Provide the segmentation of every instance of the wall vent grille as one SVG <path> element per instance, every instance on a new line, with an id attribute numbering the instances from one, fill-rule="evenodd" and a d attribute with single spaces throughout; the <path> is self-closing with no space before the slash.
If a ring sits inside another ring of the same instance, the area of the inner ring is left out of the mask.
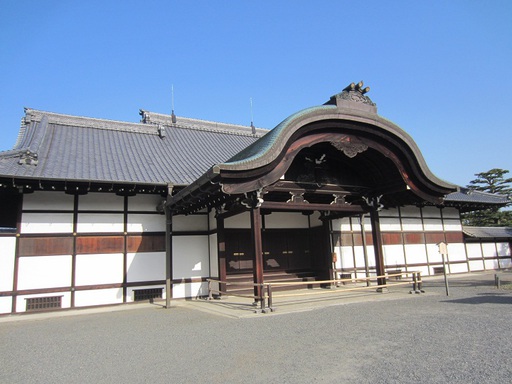
<path id="1" fill-rule="evenodd" d="M 158 298 L 162 299 L 163 289 L 164 288 L 153 288 L 149 289 L 142 289 L 134 290 L 134 301 L 143 301 L 148 300 L 153 301 L 153 299 Z"/>
<path id="2" fill-rule="evenodd" d="M 47 296 L 49 297 L 44 297 L 26 298 L 26 311 L 38 311 L 50 309 L 62 308 L 62 296 Z"/>

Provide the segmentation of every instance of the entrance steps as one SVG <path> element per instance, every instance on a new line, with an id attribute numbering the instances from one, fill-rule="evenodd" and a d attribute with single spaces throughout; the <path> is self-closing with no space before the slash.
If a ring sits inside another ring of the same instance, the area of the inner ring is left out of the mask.
<path id="1" fill-rule="evenodd" d="M 272 287 L 273 292 L 274 291 L 294 290 L 308 288 L 319 285 L 314 283 L 318 278 L 315 271 L 307 270 L 299 270 L 295 271 L 270 271 L 264 272 L 264 283 L 283 282 L 297 282 L 312 281 L 311 285 L 290 286 Z M 226 288 L 227 293 L 246 295 L 253 295 L 253 286 L 247 285 L 247 283 L 253 283 L 253 273 L 244 273 L 242 274 L 233 274 L 227 275 L 227 280 L 230 284 Z"/>

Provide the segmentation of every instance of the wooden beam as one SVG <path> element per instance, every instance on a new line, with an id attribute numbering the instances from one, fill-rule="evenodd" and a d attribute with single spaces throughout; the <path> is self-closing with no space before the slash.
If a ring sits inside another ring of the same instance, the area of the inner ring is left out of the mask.
<path id="1" fill-rule="evenodd" d="M 261 206 L 262 209 L 267 209 L 275 211 L 328 211 L 357 213 L 364 213 L 368 211 L 367 209 L 362 207 L 363 206 L 346 204 L 347 205 L 329 204 L 320 204 L 298 203 L 274 202 L 268 201 L 264 201 Z"/>
<path id="2" fill-rule="evenodd" d="M 254 256 L 254 265 L 253 272 L 254 284 L 258 284 L 254 286 L 254 294 L 257 298 L 257 302 L 263 303 L 263 293 L 261 285 L 264 282 L 263 277 L 263 269 L 264 267 L 263 262 L 262 239 L 262 235 L 261 231 L 262 227 L 261 222 L 262 224 L 260 208 L 255 208 L 251 210 L 251 230 L 253 246 Z"/>

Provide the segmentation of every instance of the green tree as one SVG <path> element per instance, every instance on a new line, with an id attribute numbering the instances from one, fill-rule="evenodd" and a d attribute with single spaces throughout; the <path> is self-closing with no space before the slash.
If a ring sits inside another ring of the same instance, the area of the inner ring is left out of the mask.
<path id="1" fill-rule="evenodd" d="M 503 169 L 495 168 L 488 171 L 475 174 L 477 178 L 469 182 L 467 188 L 471 190 L 475 190 L 495 194 L 508 195 L 512 195 L 512 178 L 504 178 L 509 171 Z M 512 211 L 496 207 L 483 210 L 475 211 L 462 214 L 463 223 L 466 225 L 477 226 L 512 226 Z M 507 206 L 512 205 L 512 201 Z"/>

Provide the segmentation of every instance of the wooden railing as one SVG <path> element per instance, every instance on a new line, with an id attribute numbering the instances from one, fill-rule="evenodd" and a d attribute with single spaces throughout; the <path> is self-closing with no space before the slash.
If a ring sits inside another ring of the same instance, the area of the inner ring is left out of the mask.
<path id="1" fill-rule="evenodd" d="M 388 289 L 395 286 L 412 285 L 411 293 L 424 293 L 420 271 L 408 271 L 397 273 L 388 273 L 382 276 L 376 276 L 361 278 L 347 278 L 327 280 L 304 281 L 298 282 L 285 282 L 275 281 L 258 284 L 245 282 L 231 282 L 214 279 L 207 279 L 208 285 L 208 299 L 212 300 L 214 295 L 226 295 L 247 298 L 252 298 L 256 307 L 260 306 L 259 311 L 264 313 L 274 311 L 274 299 L 285 297 L 301 297 L 314 295 L 318 295 L 318 292 L 304 291 L 290 291 L 277 294 L 272 290 L 278 287 L 295 287 L 300 288 L 315 285 L 338 288 L 343 284 L 351 283 L 355 284 L 360 283 L 365 283 L 383 278 L 388 280 L 387 284 L 375 285 L 362 285 L 349 288 L 345 286 L 341 289 L 324 290 L 324 293 L 340 294 L 346 292 L 370 290 L 381 290 Z M 261 296 L 235 293 L 221 290 L 221 283 L 223 288 L 231 285 L 253 287 L 260 287 L 261 292 Z M 394 277 L 397 279 L 393 281 L 389 280 Z"/>

